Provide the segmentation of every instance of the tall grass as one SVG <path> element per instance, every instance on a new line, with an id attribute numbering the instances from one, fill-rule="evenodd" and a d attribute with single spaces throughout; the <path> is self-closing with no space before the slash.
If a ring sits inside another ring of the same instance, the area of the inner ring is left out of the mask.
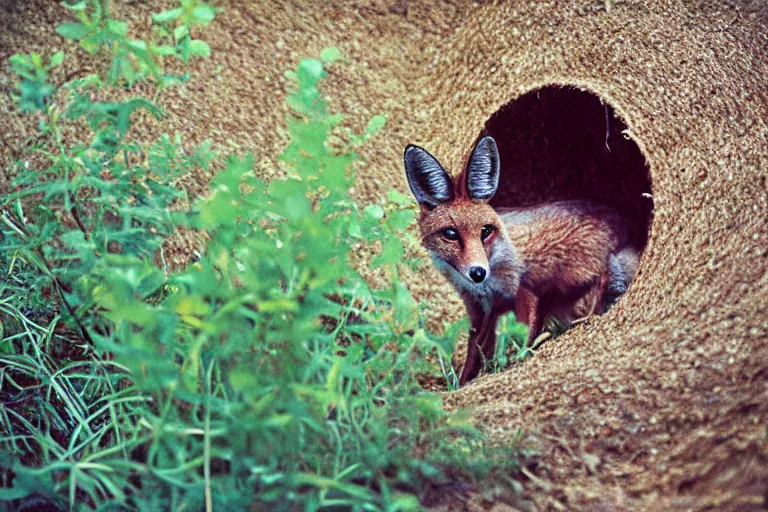
<path id="1" fill-rule="evenodd" d="M 139 112 L 160 117 L 163 111 L 145 96 L 105 102 L 111 92 L 145 81 L 147 90 L 178 85 L 178 78 L 162 71 L 164 62 L 209 55 L 208 45 L 192 36 L 220 12 L 202 1 L 183 0 L 177 8 L 154 14 L 156 40 L 131 40 L 128 25 L 113 18 L 106 2 L 81 2 L 69 6 L 79 21 L 59 26 L 59 34 L 77 40 L 86 51 L 105 54 L 107 65 L 100 73 L 56 86 L 49 83 L 50 73 L 66 56 L 16 55 L 12 60 L 20 109 L 40 116 L 40 138 L 19 165 L 12 192 L 0 202 L 0 318 L 3 327 L 0 355 L 0 502 L 8 509 L 43 507 L 65 510 L 243 510 L 416 510 L 428 489 L 509 479 L 518 455 L 513 447 L 492 447 L 465 415 L 444 412 L 439 395 L 423 391 L 416 378 L 428 373 L 455 379 L 449 364 L 453 340 L 424 330 L 420 307 L 397 277 L 414 212 L 395 193 L 387 204 L 360 207 L 347 193 L 354 182 L 355 148 L 375 136 L 386 120 L 376 115 L 362 134 L 350 134 L 341 127 L 343 116 L 329 112 L 318 87 L 329 66 L 338 65 L 339 51 L 331 47 L 317 59 L 303 59 L 289 75 L 295 85 L 287 99 L 290 142 L 277 159 L 285 177 L 267 182 L 255 175 L 252 155 L 230 156 L 214 176 L 208 196 L 173 214 L 171 207 L 184 194 L 174 186 L 179 176 L 223 160 L 208 143 L 191 150 L 174 134 L 147 141 L 126 137 Z M 162 243 L 178 226 L 206 233 L 206 247 L 198 260 L 176 273 L 162 266 Z M 388 267 L 393 280 L 386 289 L 372 289 L 348 260 L 353 243 L 382 243 L 375 265 Z M 345 146 L 334 149 L 327 143 L 331 134 L 344 136 Z M 85 136 L 73 142 L 63 135 L 74 126 Z M 426 361 L 429 354 L 444 362 L 442 372 Z"/>

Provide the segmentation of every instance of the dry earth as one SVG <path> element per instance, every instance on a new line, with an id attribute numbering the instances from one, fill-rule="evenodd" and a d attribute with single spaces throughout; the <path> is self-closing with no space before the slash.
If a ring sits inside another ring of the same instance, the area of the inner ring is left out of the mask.
<path id="1" fill-rule="evenodd" d="M 496 505 L 474 498 L 466 506 L 473 509 L 688 510 L 762 510 L 768 508 L 768 257 L 768 7 L 760 0 L 726 2 L 585 0 L 490 3 L 390 1 L 322 2 L 250 2 L 222 1 L 225 11 L 206 32 L 214 57 L 195 66 L 196 78 L 183 88 L 168 90 L 159 99 L 169 115 L 159 124 L 146 124 L 146 130 L 181 131 L 189 145 L 210 138 L 221 147 L 258 154 L 265 174 L 277 172 L 270 159 L 285 143 L 283 100 L 288 86 L 282 72 L 327 46 L 338 46 L 348 61 L 333 68 L 326 84 L 333 109 L 349 113 L 348 124 L 360 130 L 372 114 L 386 114 L 388 126 L 364 151 L 356 194 L 362 202 L 381 202 L 391 188 L 407 192 L 399 155 L 407 142 L 421 143 L 457 171 L 468 148 L 484 129 L 500 138 L 506 173 L 499 202 L 522 203 L 558 196 L 588 196 L 623 204 L 644 228 L 654 213 L 640 274 L 627 295 L 611 312 L 574 329 L 546 346 L 528 363 L 445 396 L 447 406 L 470 406 L 492 434 L 502 440 L 524 429 L 526 446 L 538 453 L 526 471 L 523 498 L 500 498 Z M 70 56 L 60 76 L 85 74 L 95 65 L 53 31 L 67 14 L 56 2 L 1 0 L 0 5 L 0 60 L 16 52 L 66 50 Z M 33 125 L 12 112 L 10 77 L 5 69 L 0 75 L 2 127 L 0 189 L 4 188 Z M 408 279 L 419 298 L 441 297 L 431 310 L 435 325 L 462 314 L 460 302 L 427 264 Z M 112 2 L 135 29 L 147 30 L 149 14 L 166 3 L 138 1 Z M 554 84 L 575 86 L 591 93 L 550 88 L 502 108 L 525 93 Z M 202 192 L 211 176 L 189 176 L 187 187 L 193 196 Z M 182 263 L 191 241 L 180 241 L 174 259 Z M 583 137 L 568 149 L 569 137 Z"/>

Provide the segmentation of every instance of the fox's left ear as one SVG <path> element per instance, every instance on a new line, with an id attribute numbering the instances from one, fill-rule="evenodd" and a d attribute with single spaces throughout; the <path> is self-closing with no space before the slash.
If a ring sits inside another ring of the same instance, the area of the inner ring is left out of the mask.
<path id="1" fill-rule="evenodd" d="M 422 148 L 409 144 L 406 148 L 404 154 L 404 162 L 408 183 L 423 211 L 428 211 L 442 204 L 454 200 L 454 189 L 452 179 L 433 155 Z"/>
<path id="2" fill-rule="evenodd" d="M 486 136 L 479 140 L 475 146 L 471 156 L 467 165 L 466 178 L 467 193 L 470 199 L 478 201 L 486 201 L 490 200 L 497 190 L 499 180 L 500 168 L 500 160 L 497 146 L 495 141 L 491 136 Z"/>

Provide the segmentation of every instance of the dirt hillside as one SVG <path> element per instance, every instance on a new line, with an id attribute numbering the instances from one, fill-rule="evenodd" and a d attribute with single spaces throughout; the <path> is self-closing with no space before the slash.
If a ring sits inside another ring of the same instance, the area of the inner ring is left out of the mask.
<path id="1" fill-rule="evenodd" d="M 166 92 L 160 99 L 169 115 L 156 130 L 181 131 L 190 144 L 208 138 L 222 146 L 267 157 L 277 154 L 284 142 L 282 101 L 288 87 L 282 72 L 327 46 L 338 46 L 348 61 L 332 70 L 327 86 L 333 108 L 349 113 L 349 123 L 360 130 L 374 113 L 388 115 L 387 128 L 364 150 L 357 194 L 362 202 L 381 201 L 392 187 L 407 193 L 401 162 L 402 149 L 408 141 L 426 146 L 456 173 L 473 141 L 485 130 L 500 134 L 505 167 L 506 201 L 524 203 L 556 195 L 592 195 L 625 203 L 645 223 L 652 219 L 640 273 L 629 292 L 611 312 L 569 331 L 521 367 L 488 377 L 445 397 L 447 406 L 474 406 L 481 421 L 500 439 L 525 430 L 525 445 L 538 454 L 529 468 L 521 508 L 600 510 L 760 510 L 768 508 L 768 75 L 768 7 L 760 0 L 727 2 L 583 0 L 492 3 L 381 1 L 329 5 L 325 2 L 222 2 L 226 12 L 205 32 L 215 58 L 197 65 L 197 77 L 183 88 Z M 54 26 L 67 15 L 55 2 L 1 0 L 0 5 L 0 58 L 4 63 L 13 52 L 65 48 L 69 54 L 83 54 L 54 34 Z M 0 145 L 0 188 L 4 187 L 31 125 L 11 112 L 9 76 L 0 73 L 0 113 L 4 130 Z M 420 298 L 439 297 L 431 312 L 436 323 L 462 315 L 461 304 L 428 264 L 408 281 Z M 148 14 L 162 2 L 112 2 L 135 27 L 147 29 Z M 602 145 L 601 105 L 608 151 L 564 151 L 567 130 Z M 490 119 L 497 113 L 530 130 L 530 144 L 504 128 L 511 125 Z M 88 72 L 87 59 L 69 59 L 62 74 Z M 190 192 L 202 191 L 210 176 L 190 176 Z M 513 103 L 542 87 L 543 103 Z M 584 93 L 558 93 L 553 84 L 574 86 Z M 568 115 L 541 114 L 548 103 Z M 585 131 L 573 111 L 584 107 Z M 537 117 L 530 122 L 515 117 L 516 112 Z"/>

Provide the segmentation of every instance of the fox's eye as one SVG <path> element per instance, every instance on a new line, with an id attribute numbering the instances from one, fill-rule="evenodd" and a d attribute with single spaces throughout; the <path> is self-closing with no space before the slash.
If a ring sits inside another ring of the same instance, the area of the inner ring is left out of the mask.
<path id="1" fill-rule="evenodd" d="M 491 225 L 487 225 L 482 227 L 481 234 L 481 240 L 484 241 L 488 239 L 494 232 L 496 230 L 495 226 Z"/>
<path id="2" fill-rule="evenodd" d="M 446 239 L 451 241 L 455 241 L 459 240 L 459 236 L 458 231 L 452 228 L 446 228 L 441 231 L 441 235 Z"/>

